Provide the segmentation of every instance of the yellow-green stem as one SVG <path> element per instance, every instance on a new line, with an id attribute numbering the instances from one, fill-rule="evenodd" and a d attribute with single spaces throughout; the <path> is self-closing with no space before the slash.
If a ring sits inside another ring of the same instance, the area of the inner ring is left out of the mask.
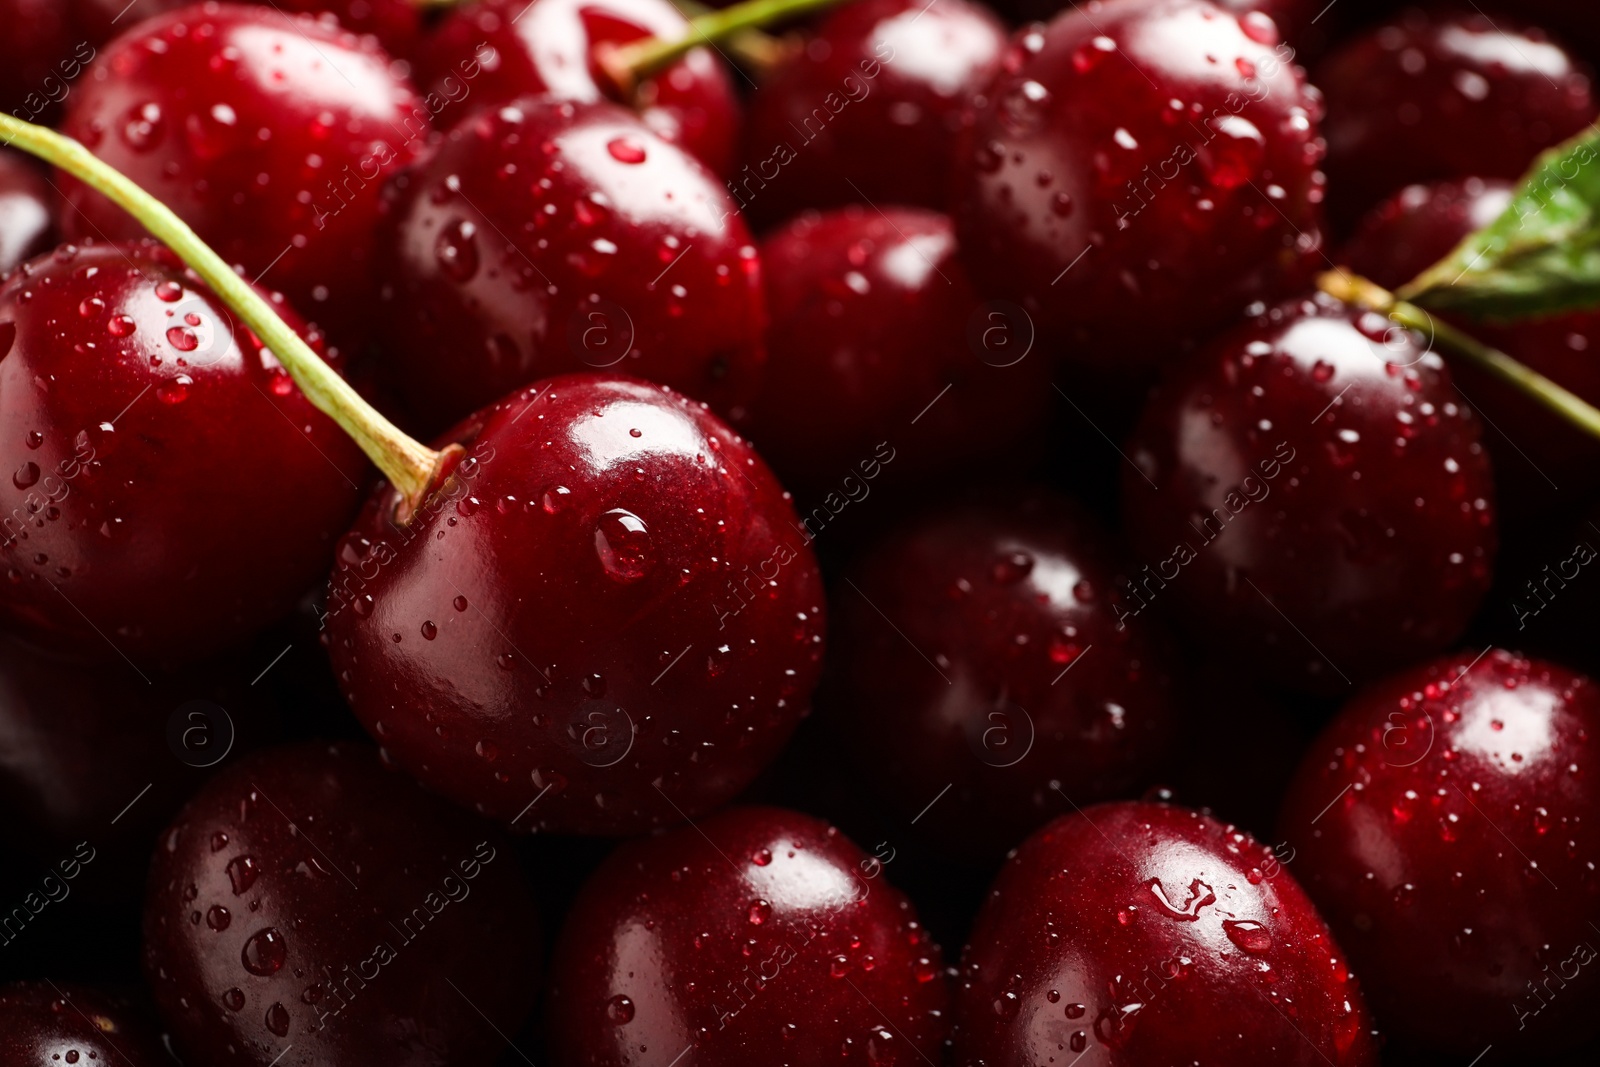
<path id="1" fill-rule="evenodd" d="M 701 45 L 717 45 L 749 30 L 760 29 L 785 20 L 837 5 L 844 0 L 745 0 L 721 11 L 708 11 L 692 18 L 683 35 L 674 39 L 648 38 L 619 47 L 604 47 L 597 49 L 595 58 L 608 75 L 624 93 L 631 94 L 637 84 Z"/>
<path id="2" fill-rule="evenodd" d="M 1536 400 L 1591 436 L 1600 438 L 1600 410 L 1551 380 L 1505 354 L 1440 320 L 1424 309 L 1400 299 L 1391 292 L 1364 278 L 1333 270 L 1319 276 L 1318 285 L 1321 290 L 1347 303 L 1385 316 L 1400 325 L 1428 336 L 1446 353 L 1472 364 Z"/>
<path id="3" fill-rule="evenodd" d="M 287 370 L 306 397 L 350 435 L 405 499 L 401 517 L 408 516 L 435 484 L 446 456 L 412 439 L 374 408 L 307 346 L 274 310 L 270 303 L 201 240 L 176 214 L 73 139 L 0 113 L 0 134 L 6 143 L 27 152 L 73 175 L 133 215 L 148 231 L 180 257 L 242 319 Z"/>

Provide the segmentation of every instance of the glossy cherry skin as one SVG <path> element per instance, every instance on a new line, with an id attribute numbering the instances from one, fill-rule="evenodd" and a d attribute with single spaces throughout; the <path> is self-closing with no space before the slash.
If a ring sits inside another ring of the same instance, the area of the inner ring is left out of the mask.
<path id="1" fill-rule="evenodd" d="M 1070 1060 L 1084 1053 L 1113 1066 L 1195 1062 L 1249 1065 L 1376 1065 L 1377 1053 L 1369 1016 L 1340 951 L 1309 898 L 1270 850 L 1236 829 L 1189 809 L 1152 803 L 1118 802 L 1065 814 L 1027 839 L 1003 867 L 963 954 L 956 1012 L 956 1063 L 968 1067 L 1012 1067 Z"/>
<path id="2" fill-rule="evenodd" d="M 366 461 L 348 437 L 304 397 L 275 359 L 170 252 L 150 242 L 121 245 L 65 246 L 10 275 L 0 290 L 0 469 L 10 473 L 1 544 L 8 579 L 0 589 L 0 612 L 10 628 L 62 651 L 142 668 L 193 660 L 239 639 L 287 612 L 312 584 L 357 504 Z M 293 324 L 299 321 L 280 300 L 278 310 Z M 320 337 L 301 326 L 302 335 L 320 347 Z"/>
<path id="3" fill-rule="evenodd" d="M 627 834 L 694 816 L 732 798 L 777 753 L 806 709 L 823 649 L 823 596 L 817 567 L 786 495 L 750 447 L 701 406 L 656 385 L 614 376 L 575 375 L 549 380 L 486 409 L 445 435 L 468 450 L 468 460 L 432 506 L 402 530 L 391 523 L 395 494 L 381 486 L 340 548 L 326 612 L 327 644 L 350 706 L 393 759 L 435 790 L 519 828 L 594 834 Z"/>
<path id="4" fill-rule="evenodd" d="M 1595 959 L 1593 923 L 1600 922 L 1600 770 L 1594 746 L 1600 738 L 1600 695 L 1592 680 L 1550 663 L 1498 651 L 1466 652 L 1412 668 L 1368 688 L 1348 704 L 1305 755 L 1283 810 L 1280 832 L 1297 851 L 1293 869 L 1322 909 L 1362 975 L 1384 1030 L 1419 1046 L 1471 1057 L 1493 1042 L 1499 1062 L 1516 1062 L 1600 1035 L 1593 1011 L 1595 975 L 1571 960 L 1580 945 Z"/>
<path id="5" fill-rule="evenodd" d="M 1493 428 L 1489 436 L 1502 496 L 1502 512 L 1508 523 L 1540 523 L 1555 510 L 1571 511 L 1600 486 L 1600 450 L 1593 438 L 1559 419 L 1552 419 L 1547 408 L 1466 363 L 1452 367 L 1459 387 Z M 1449 254 L 1465 237 L 1496 219 L 1509 205 L 1512 183 L 1500 180 L 1471 179 L 1408 187 L 1370 212 L 1340 256 L 1340 262 L 1388 287 L 1399 287 Z M 1582 312 L 1525 321 L 1510 325 L 1464 321 L 1459 325 L 1592 403 L 1600 403 L 1600 367 L 1591 350 L 1600 350 L 1600 313 Z"/>
<path id="6" fill-rule="evenodd" d="M 1080 804 L 1139 793 L 1167 771 L 1179 727 L 1170 674 L 1171 652 L 1149 628 L 1118 627 L 1120 562 L 1093 520 L 1058 496 L 1023 490 L 1005 502 L 970 504 L 939 510 L 895 532 L 859 563 L 853 582 L 836 590 L 841 701 L 832 710 L 841 742 L 886 797 L 915 817 L 950 783 L 954 786 L 918 821 L 947 848 L 997 856 L 1061 810 L 1060 790 Z"/>
<path id="7" fill-rule="evenodd" d="M 457 7 L 428 35 L 418 57 L 418 84 L 435 95 L 475 107 L 505 104 L 523 95 L 548 95 L 573 102 L 624 101 L 622 94 L 594 61 L 596 49 L 624 45 L 647 37 L 680 38 L 688 22 L 668 0 L 487 0 Z M 732 170 L 738 126 L 738 103 L 730 73 L 713 51 L 698 48 L 640 85 L 632 102 L 646 125 L 660 137 L 685 149 L 720 175 Z M 459 113 L 441 117 L 444 129 L 460 120 Z"/>
<path id="8" fill-rule="evenodd" d="M 27 260 L 49 249 L 54 243 L 54 194 L 43 176 L 30 160 L 13 151 L 0 152 L 0 275 L 8 272 Z"/>
<path id="9" fill-rule="evenodd" d="M 80 1064 L 92 1067 L 163 1067 L 171 1062 L 148 1023 L 124 1001 L 92 988 L 54 981 L 36 981 L 0 985 L 0 1062 L 9 1067 L 60 1067 L 64 1064 Z"/>
<path id="10" fill-rule="evenodd" d="M 1320 296 L 1286 304 L 1224 336 L 1173 371 L 1159 386 L 1125 450 L 1131 460 L 1123 475 L 1123 515 L 1140 569 L 1130 598 L 1140 615 L 1148 607 L 1170 610 L 1192 637 L 1207 643 L 1235 667 L 1295 688 L 1328 694 L 1444 648 L 1464 630 L 1489 585 L 1496 542 L 1494 488 L 1479 421 L 1456 390 L 1442 359 L 1419 336 Z"/>
<path id="11" fill-rule="evenodd" d="M 388 281 L 379 323 L 392 376 L 422 422 L 434 432 L 538 378 L 574 370 L 609 368 L 671 385 L 731 416 L 739 416 L 758 388 L 765 316 L 757 251 L 742 220 L 714 177 L 685 152 L 653 135 L 637 117 L 614 105 L 524 98 L 509 106 L 480 112 L 451 130 L 432 157 L 402 182 L 383 241 Z"/>
<path id="12" fill-rule="evenodd" d="M 996 296 L 1020 302 L 1046 338 L 1058 341 L 1068 364 L 1124 390 L 1142 383 L 1183 348 L 1234 320 L 1247 304 L 1294 288 L 1320 247 L 1319 96 L 1305 84 L 1268 18 L 1225 13 L 1202 0 L 1118 0 L 1069 10 L 1044 27 L 1026 27 L 1012 40 L 1002 72 L 977 105 L 973 125 L 958 165 L 955 216 L 967 270 Z"/>
<path id="13" fill-rule="evenodd" d="M 411 55 L 421 31 L 420 5 L 413 0 L 246 0 L 279 10 L 287 22 L 294 13 L 332 14 L 344 28 L 356 33 L 374 35 L 391 55 L 405 59 Z M 185 0 L 142 0 L 130 11 L 126 0 L 66 0 L 75 25 L 92 43 L 101 44 L 145 19 L 189 5 Z"/>
<path id="14" fill-rule="evenodd" d="M 963 111 L 995 75 L 1006 40 L 1005 26 L 985 6 L 965 0 L 928 5 L 911 0 L 864 0 L 830 12 L 806 46 L 792 50 L 752 96 L 743 135 L 742 168 L 728 183 L 741 207 L 763 226 L 789 217 L 804 209 L 864 202 L 923 206 L 945 211 L 949 204 L 954 141 Z"/>
<path id="15" fill-rule="evenodd" d="M 770 235 L 760 246 L 769 313 L 768 357 L 751 431 L 763 455 L 795 490 L 832 487 L 885 441 L 896 451 L 897 477 L 944 472 L 1007 453 L 1049 411 L 1051 363 L 1020 316 L 979 301 L 956 254 L 955 234 L 949 216 L 915 208 L 850 206 L 823 214 L 807 213 Z"/>
<path id="16" fill-rule="evenodd" d="M 161 838 L 151 864 L 144 922 L 146 974 L 163 1020 L 186 1059 L 206 1063 L 313 1065 L 438 1065 L 487 1062 L 533 1006 L 538 968 L 538 931 L 530 888 L 507 841 L 493 828 L 424 792 L 407 778 L 384 768 L 368 745 L 309 743 L 264 751 L 227 769 L 192 799 Z"/>
<path id="17" fill-rule="evenodd" d="M 592 876 L 561 930 L 553 963 L 547 1022 L 555 1067 L 645 1067 L 691 1048 L 692 1062 L 707 1067 L 748 1064 L 774 1055 L 783 1063 L 910 1066 L 938 1060 L 948 1029 L 949 996 L 938 947 L 921 928 L 910 901 L 887 881 L 895 850 L 885 842 L 870 856 L 831 826 L 806 814 L 774 808 L 733 808 L 692 826 L 622 845 Z"/>
<path id="18" fill-rule="evenodd" d="M 148 19 L 107 45 L 70 95 L 63 130 L 168 206 L 229 262 L 241 264 L 250 279 L 284 292 L 299 312 L 346 339 L 366 337 L 372 296 L 373 242 L 383 180 L 419 152 L 430 131 L 430 111 L 372 42 L 307 15 L 290 19 L 268 7 L 205 4 Z M 145 230 L 128 213 L 64 174 L 58 181 L 67 198 L 58 215 L 70 239 L 139 237 Z"/>
<path id="19" fill-rule="evenodd" d="M 1409 9 L 1398 17 L 1344 44 L 1317 67 L 1315 81 L 1326 95 L 1327 174 L 1334 219 L 1348 228 L 1374 203 L 1411 183 L 1469 176 L 1519 178 L 1539 151 L 1580 132 L 1596 117 L 1597 106 L 1588 70 L 1542 33 L 1476 13 L 1434 14 Z"/>

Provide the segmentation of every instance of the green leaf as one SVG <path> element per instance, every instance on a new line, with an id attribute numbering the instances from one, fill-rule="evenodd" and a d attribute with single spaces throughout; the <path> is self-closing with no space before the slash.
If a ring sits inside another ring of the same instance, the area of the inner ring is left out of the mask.
<path id="1" fill-rule="evenodd" d="M 1600 308 L 1600 130 L 1591 130 L 1543 154 L 1523 180 L 1507 210 L 1490 225 L 1466 238 L 1450 255 L 1397 292 L 1399 298 L 1436 311 L 1460 313 L 1475 319 L 1511 321 Z"/>

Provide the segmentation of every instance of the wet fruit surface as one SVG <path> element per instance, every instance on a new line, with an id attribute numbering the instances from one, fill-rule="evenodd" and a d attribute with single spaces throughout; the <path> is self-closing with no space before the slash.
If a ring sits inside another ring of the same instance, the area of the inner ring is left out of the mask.
<path id="1" fill-rule="evenodd" d="M 852 584 L 838 588 L 841 701 L 835 726 L 846 748 L 888 799 L 913 817 L 938 798 L 919 820 L 945 848 L 979 855 L 1000 853 L 1073 802 L 1084 804 L 1137 792 L 1162 775 L 1175 748 L 1178 720 L 1169 673 L 1171 661 L 1147 627 L 1118 627 L 1119 565 L 1094 521 L 1058 497 L 1035 491 L 1005 505 L 988 504 L 949 509 L 897 532 L 861 563 Z"/>
<path id="2" fill-rule="evenodd" d="M 957 166 L 956 220 L 968 269 L 994 295 L 1017 299 L 1071 365 L 1124 388 L 1141 383 L 1186 346 L 1233 320 L 1253 299 L 1285 294 L 1320 256 L 1320 98 L 1300 77 L 1269 18 L 1231 15 L 1198 0 L 1122 0 L 1066 11 L 1047 26 L 1025 28 L 1012 40 L 1000 75 L 984 96 Z"/>
<path id="3" fill-rule="evenodd" d="M 24 267 L 0 285 L 0 468 L 8 472 L 3 524 L 4 581 L 0 607 L 9 628 L 66 652 L 139 669 L 197 659 L 281 616 L 313 584 L 356 505 L 366 460 L 345 434 L 311 406 L 276 360 L 169 251 L 150 243 L 65 247 Z"/>
<path id="4" fill-rule="evenodd" d="M 290 22 L 293 13 L 331 14 L 343 28 L 361 34 L 373 34 L 390 54 L 399 58 L 408 58 L 420 32 L 419 5 L 411 0 L 245 0 L 280 12 L 285 23 Z M 64 0 L 76 27 L 91 43 L 100 44 L 130 29 L 139 21 L 190 5 L 183 0 L 140 0 L 130 8 L 127 0 Z"/>
<path id="5" fill-rule="evenodd" d="M 2 152 L 0 156 L 0 274 L 9 271 L 28 259 L 46 250 L 53 243 L 54 231 L 52 193 L 40 169 L 30 161 L 13 152 Z"/>
<path id="6" fill-rule="evenodd" d="M 1496 543 L 1494 489 L 1477 419 L 1454 388 L 1443 361 L 1419 336 L 1320 296 L 1281 307 L 1221 338 L 1164 379 L 1128 445 L 1121 506 L 1136 558 L 1130 626 L 1148 609 L 1172 612 L 1187 631 L 1254 675 L 1311 691 L 1334 693 L 1408 661 L 1439 651 L 1461 634 L 1489 586 Z"/>
<path id="7" fill-rule="evenodd" d="M 452 130 L 432 158 L 410 176 L 398 195 L 385 241 L 389 285 L 381 326 L 390 372 L 425 424 L 435 431 L 537 378 L 587 367 L 659 380 L 736 417 L 754 394 L 762 364 L 764 315 L 758 254 L 741 219 L 714 177 L 680 149 L 661 140 L 632 115 L 611 103 L 578 104 L 528 98 L 478 115 Z"/>
<path id="8" fill-rule="evenodd" d="M 1113 803 L 1062 816 L 1030 837 L 1002 869 L 963 956 L 956 1014 L 956 1063 L 971 1066 L 1070 1063 L 1075 1055 L 1114 1065 L 1191 1062 L 1307 1065 L 1377 1064 L 1376 1044 L 1360 994 L 1331 935 L 1308 898 L 1272 852 L 1245 834 L 1188 809 L 1148 803 Z"/>
<path id="9" fill-rule="evenodd" d="M 1013 305 L 979 303 L 959 259 L 950 218 L 930 211 L 891 207 L 848 207 L 823 214 L 807 213 L 768 237 L 760 247 L 772 322 L 768 334 L 769 358 L 752 422 L 752 436 L 789 486 L 799 491 L 837 483 L 877 450 L 893 450 L 897 475 L 943 473 L 1008 453 L 1041 420 L 1053 398 L 1049 389 L 1050 361 Z"/>
<path id="10" fill-rule="evenodd" d="M 240 5 L 194 6 L 143 22 L 105 47 L 71 94 L 63 130 L 166 204 L 229 262 L 243 265 L 247 277 L 286 293 L 295 309 L 326 328 L 358 338 L 366 336 L 368 313 L 361 305 L 372 297 L 372 243 L 381 183 L 419 151 L 430 130 L 430 111 L 371 42 L 305 15 L 291 19 L 270 8 Z M 68 196 L 58 218 L 68 238 L 135 238 L 145 231 L 126 211 L 64 175 L 58 183 Z"/>
<path id="11" fill-rule="evenodd" d="M 764 225 L 786 219 L 801 210 L 864 202 L 923 206 L 941 210 L 948 208 L 953 144 L 963 110 L 997 72 L 1006 34 L 1003 24 L 983 6 L 963 0 L 946 0 L 933 6 L 914 0 L 864 0 L 843 6 L 826 18 L 806 47 L 792 51 L 754 94 L 743 136 L 743 166 L 730 180 L 734 197 L 751 217 Z"/>
<path id="12" fill-rule="evenodd" d="M 822 591 L 817 566 L 784 492 L 748 445 L 703 408 L 661 387 L 626 378 L 576 375 L 543 382 L 478 414 L 446 436 L 468 450 L 452 484 L 404 530 L 391 524 L 395 495 L 383 487 L 339 547 L 325 620 L 332 659 L 352 708 L 391 757 L 434 789 L 522 829 L 622 835 L 691 817 L 733 797 L 776 754 L 808 707 L 823 651 Z"/>
<path id="13" fill-rule="evenodd" d="M 1307 753 L 1286 803 L 1280 831 L 1298 853 L 1293 869 L 1325 914 L 1362 975 L 1383 1029 L 1394 1037 L 1469 1058 L 1497 1045 L 1487 1062 L 1523 1062 L 1523 1057 L 1576 1044 L 1595 1036 L 1595 929 L 1600 919 L 1600 804 L 1594 747 L 1600 732 L 1600 699 L 1593 682 L 1564 668 L 1497 650 L 1456 655 L 1406 671 L 1371 687 L 1347 706 Z"/>
<path id="14" fill-rule="evenodd" d="M 429 37 L 418 58 L 418 86 L 445 100 L 472 108 L 506 104 L 523 95 L 544 95 L 580 103 L 624 100 L 622 92 L 602 73 L 594 58 L 599 48 L 620 46 L 651 36 L 672 39 L 685 33 L 686 19 L 665 0 L 488 0 L 457 7 Z M 738 105 L 731 75 L 711 49 L 697 49 L 641 84 L 631 101 L 648 127 L 660 137 L 685 149 L 719 174 L 731 171 L 737 135 Z M 458 113 L 440 119 L 444 129 L 461 119 Z"/>
<path id="15" fill-rule="evenodd" d="M 1328 178 L 1337 219 L 1348 227 L 1370 206 L 1409 183 L 1470 176 L 1520 178 L 1538 151 L 1580 132 L 1595 118 L 1596 106 L 1589 71 L 1541 32 L 1475 13 L 1432 16 L 1410 9 L 1397 19 L 1347 43 L 1318 66 L 1314 80 L 1327 96 Z"/>
<path id="16" fill-rule="evenodd" d="M 157 1067 L 170 1062 L 150 1026 L 123 1000 L 86 987 L 46 980 L 0 986 L 0 1062 L 19 1067 L 55 1067 L 59 1064 L 94 1066 L 115 1064 L 121 1067 Z"/>
<path id="17" fill-rule="evenodd" d="M 163 1017 L 182 1053 L 193 1062 L 248 1064 L 446 1065 L 493 1057 L 533 1003 L 538 963 L 537 927 L 530 892 L 508 842 L 499 833 L 381 766 L 376 753 L 366 746 L 305 744 L 266 751 L 231 767 L 196 795 L 163 836 L 152 862 L 145 916 L 146 974 Z"/>
<path id="18" fill-rule="evenodd" d="M 650 1065 L 686 1053 L 704 1067 L 745 1064 L 776 1054 L 785 1062 L 908 1067 L 938 1059 L 947 1029 L 949 994 L 939 951 L 920 926 L 909 901 L 889 883 L 894 852 L 887 842 L 870 855 L 825 823 L 800 813 L 770 808 L 734 808 L 690 827 L 624 845 L 596 872 L 562 929 L 552 968 L 550 1018 L 553 1060 L 557 1065 Z"/>

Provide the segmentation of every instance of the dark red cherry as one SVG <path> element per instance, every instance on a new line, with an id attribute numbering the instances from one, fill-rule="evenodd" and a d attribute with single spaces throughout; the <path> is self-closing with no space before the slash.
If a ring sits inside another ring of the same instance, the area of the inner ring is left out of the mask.
<path id="1" fill-rule="evenodd" d="M 72 83 L 95 53 L 92 47 L 79 41 L 60 0 L 5 0 L 0 3 L 0 22 L 6 29 L 0 36 L 0 110 L 23 120 L 48 123 L 56 118 L 60 103 L 72 89 Z"/>
<path id="2" fill-rule="evenodd" d="M 1331 205 L 1337 221 L 1349 227 L 1374 203 L 1410 183 L 1468 176 L 1519 178 L 1539 151 L 1584 130 L 1596 116 L 1597 107 L 1588 70 L 1541 32 L 1474 12 L 1438 14 L 1409 9 L 1397 18 L 1344 44 L 1317 67 L 1315 82 L 1326 94 L 1327 171 Z"/>
<path id="3" fill-rule="evenodd" d="M 491 1061 L 533 1005 L 538 968 L 538 934 L 531 891 L 508 841 L 494 829 L 424 792 L 407 778 L 386 769 L 367 745 L 313 743 L 264 751 L 227 769 L 194 797 L 161 838 L 151 864 L 144 923 L 146 975 L 165 1025 L 188 1062 L 310 1067 L 321 1064 L 434 1066 Z"/>
<path id="4" fill-rule="evenodd" d="M 88 987 L 46 980 L 14 983 L 0 987 L 0 1062 L 10 1067 L 163 1067 L 171 1062 L 146 1020 L 124 1000 Z"/>
<path id="5" fill-rule="evenodd" d="M 742 144 L 742 168 L 728 183 L 742 209 L 763 225 L 785 219 L 805 208 L 868 202 L 915 205 L 944 210 L 949 205 L 953 148 L 962 112 L 997 72 L 1006 34 L 1004 26 L 986 7 L 968 0 L 946 0 L 933 6 L 913 0 L 863 0 L 830 13 L 804 48 L 793 49 L 752 96 Z"/>
<path id="6" fill-rule="evenodd" d="M 859 564 L 853 583 L 838 587 L 840 700 L 834 723 L 881 792 L 949 848 L 998 855 L 1063 809 L 1062 792 L 1081 804 L 1142 792 L 1167 770 L 1179 727 L 1169 674 L 1171 655 L 1147 627 L 1118 627 L 1121 565 L 1093 521 L 1060 498 L 1038 492 L 1018 492 L 1010 502 L 958 506 L 917 521 L 890 536 Z"/>
<path id="7" fill-rule="evenodd" d="M 667 0 L 485 0 L 456 8 L 425 40 L 418 57 L 417 84 L 453 108 L 503 105 L 522 95 L 547 95 L 574 102 L 623 101 L 621 93 L 595 62 L 596 48 L 622 45 L 649 37 L 675 39 L 686 33 L 687 19 Z M 714 51 L 698 48 L 640 85 L 631 101 L 646 125 L 660 137 L 687 150 L 720 175 L 732 171 L 738 123 L 737 97 L 728 71 Z M 441 129 L 461 120 L 460 114 L 440 114 Z"/>
<path id="8" fill-rule="evenodd" d="M 1002 869 L 965 949 L 956 1012 L 956 1063 L 969 1067 L 1004 1067 L 1071 1062 L 1075 1056 L 1115 1067 L 1190 1062 L 1350 1067 L 1378 1063 L 1370 1019 L 1340 951 L 1309 898 L 1269 850 L 1244 833 L 1190 809 L 1124 801 L 1065 814 L 1027 839 Z"/>
<path id="9" fill-rule="evenodd" d="M 0 285 L 0 465 L 8 497 L 0 523 L 6 580 L 0 586 L 0 612 L 10 628 L 73 655 L 96 657 L 147 672 L 159 664 L 193 660 L 243 637 L 288 611 L 316 579 L 358 500 L 366 462 L 347 436 L 308 401 L 270 353 L 173 254 L 151 242 L 63 248 L 26 265 Z M 302 336 L 320 347 L 320 337 L 301 326 Z M 278 312 L 299 322 L 280 300 Z"/>
<path id="10" fill-rule="evenodd" d="M 344 337 L 364 338 L 370 331 L 373 243 L 383 180 L 419 152 L 430 131 L 430 112 L 378 48 L 331 23 L 256 6 L 205 4 L 149 19 L 108 44 L 73 90 L 62 129 L 172 209 L 227 261 L 242 265 L 248 278 L 284 292 L 300 313 Z M 133 238 L 145 232 L 132 215 L 65 175 L 58 182 L 68 197 L 58 216 L 68 237 Z"/>
<path id="11" fill-rule="evenodd" d="M 47 250 L 54 244 L 54 194 L 43 175 L 32 161 L 14 152 L 0 152 L 0 275 L 8 272 L 26 260 Z"/>
<path id="12" fill-rule="evenodd" d="M 1202 0 L 1121 0 L 1075 7 L 1044 27 L 1024 27 L 1012 41 L 1000 75 L 980 100 L 957 174 L 956 220 L 967 270 L 995 296 L 1019 301 L 1071 366 L 1122 388 L 1143 382 L 1184 347 L 1234 320 L 1250 302 L 1292 290 L 1320 250 L 1319 97 L 1304 82 L 1269 18 L 1225 13 Z"/>
<path id="13" fill-rule="evenodd" d="M 1458 386 L 1486 419 L 1502 497 L 1501 513 L 1508 523 L 1541 522 L 1554 510 L 1571 510 L 1600 485 L 1600 448 L 1591 437 L 1551 416 L 1547 408 L 1464 362 L 1452 367 Z M 1401 286 L 1449 254 L 1469 234 L 1489 224 L 1505 210 L 1511 199 L 1510 181 L 1474 179 L 1408 187 L 1370 212 L 1339 258 L 1343 264 L 1390 288 Z M 1462 321 L 1462 327 L 1593 403 L 1600 403 L 1600 367 L 1591 350 L 1600 350 L 1600 313 L 1574 313 L 1504 325 Z"/>
<path id="14" fill-rule="evenodd" d="M 1008 452 L 1044 416 L 1052 401 L 1050 359 L 1035 343 L 1031 326 L 1014 306 L 980 303 L 956 254 L 955 234 L 948 216 L 914 208 L 850 206 L 824 214 L 806 213 L 765 240 L 760 248 L 769 309 L 768 360 L 754 413 L 752 436 L 788 485 L 810 489 L 833 485 L 884 442 L 903 458 L 897 474 L 941 472 Z"/>
<path id="15" fill-rule="evenodd" d="M 1330 693 L 1444 648 L 1462 633 L 1489 585 L 1496 542 L 1494 491 L 1479 421 L 1456 390 L 1442 359 L 1416 335 L 1321 295 L 1286 304 L 1231 332 L 1173 370 L 1151 399 L 1125 451 L 1131 460 L 1123 475 L 1123 514 L 1140 568 L 1128 596 L 1130 617 L 1165 610 L 1237 668 L 1294 687 Z"/>
<path id="16" fill-rule="evenodd" d="M 1600 921 L 1600 759 L 1600 696 L 1591 680 L 1555 665 L 1495 650 L 1462 653 L 1406 671 L 1369 688 L 1349 703 L 1306 754 L 1285 805 L 1280 831 L 1296 852 L 1293 869 L 1324 912 L 1364 979 L 1382 1028 L 1399 1039 L 1468 1059 L 1496 1046 L 1486 1063 L 1512 1063 L 1600 1036 L 1594 1012 L 1596 923 Z"/>
<path id="17" fill-rule="evenodd" d="M 554 1064 L 565 1067 L 582 1064 L 647 1067 L 680 1056 L 702 1067 L 749 1064 L 775 1055 L 790 1063 L 911 1066 L 939 1061 L 947 1030 L 949 996 L 938 947 L 921 927 L 910 902 L 884 878 L 895 852 L 887 841 L 870 856 L 828 824 L 807 815 L 776 808 L 734 808 L 690 827 L 622 845 L 591 878 L 562 929 L 554 957 L 547 1021 Z"/>
<path id="18" fill-rule="evenodd" d="M 340 547 L 325 619 L 331 658 L 353 710 L 396 762 L 442 793 L 519 828 L 620 835 L 698 815 L 733 797 L 778 752 L 807 708 L 823 649 L 823 594 L 816 564 L 786 495 L 751 447 L 701 406 L 656 385 L 619 377 L 573 375 L 540 383 L 473 416 L 445 436 L 469 452 L 449 483 L 406 528 L 393 524 L 396 495 L 385 484 Z"/>
<path id="19" fill-rule="evenodd" d="M 538 378 L 588 367 L 639 375 L 673 386 L 729 415 L 739 415 L 755 392 L 762 363 L 764 315 L 759 261 L 748 231 L 716 179 L 689 155 L 650 132 L 637 117 L 616 106 L 527 98 L 478 114 L 453 129 L 429 160 L 403 180 L 384 239 L 387 303 L 377 316 L 393 375 L 406 399 L 428 427 L 436 430 Z"/>
<path id="20" fill-rule="evenodd" d="M 295 13 L 332 14 L 344 28 L 360 34 L 373 34 L 391 55 L 403 58 L 411 55 L 420 32 L 422 4 L 415 0 L 245 0 L 283 12 L 285 22 Z M 66 0 L 75 26 L 93 44 L 100 45 L 145 19 L 186 6 L 194 0 L 140 0 L 130 7 L 128 0 Z"/>

